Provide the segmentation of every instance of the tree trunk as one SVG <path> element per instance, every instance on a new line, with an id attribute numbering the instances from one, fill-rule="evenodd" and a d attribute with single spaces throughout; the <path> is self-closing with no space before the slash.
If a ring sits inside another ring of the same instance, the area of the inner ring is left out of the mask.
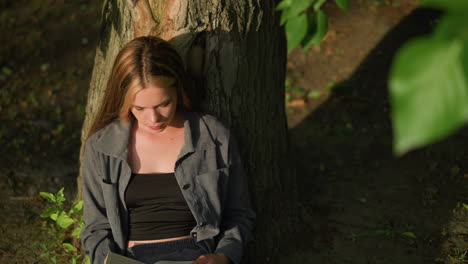
<path id="1" fill-rule="evenodd" d="M 284 35 L 278 23 L 279 15 L 274 9 L 276 2 L 272 0 L 200 0 L 196 1 L 184 0 L 138 0 L 135 5 L 134 0 L 105 0 L 102 15 L 100 42 L 97 49 L 82 134 L 84 138 L 99 106 L 114 59 L 123 45 L 135 37 L 148 34 L 157 35 L 172 42 L 182 55 L 198 89 L 204 90 L 205 97 L 202 101 L 203 110 L 214 114 L 230 126 L 238 141 L 248 176 L 252 197 L 257 214 L 256 239 L 248 249 L 244 263 L 276 263 L 282 243 L 288 241 L 294 228 L 295 210 L 295 176 L 289 160 L 287 127 L 284 106 L 284 82 L 286 58 L 286 51 Z M 77 186 L 81 186 L 80 177 Z"/>

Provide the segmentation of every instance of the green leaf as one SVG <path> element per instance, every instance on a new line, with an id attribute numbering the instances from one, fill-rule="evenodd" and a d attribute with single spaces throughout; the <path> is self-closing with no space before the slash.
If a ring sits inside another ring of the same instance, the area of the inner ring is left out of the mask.
<path id="1" fill-rule="evenodd" d="M 77 250 L 72 244 L 68 243 L 63 243 L 62 246 L 64 249 L 74 252 L 78 251 Z"/>
<path id="2" fill-rule="evenodd" d="M 403 232 L 402 235 L 415 239 L 417 238 L 415 234 L 412 232 Z"/>
<path id="3" fill-rule="evenodd" d="M 74 220 L 68 216 L 65 212 L 61 211 L 56 221 L 58 226 L 59 226 L 64 229 L 68 228 L 71 224 L 75 223 L 75 220 Z"/>
<path id="4" fill-rule="evenodd" d="M 48 218 L 52 216 L 53 214 L 57 214 L 58 210 L 57 208 L 53 207 L 48 207 L 46 210 L 41 213 L 40 217 L 43 218 Z"/>
<path id="5" fill-rule="evenodd" d="M 72 208 L 71 207 L 70 213 L 80 212 L 82 210 L 83 206 L 83 201 L 81 200 L 77 202 L 76 202 Z"/>
<path id="6" fill-rule="evenodd" d="M 347 12 L 349 9 L 349 1 L 347 0 L 335 0 L 336 3 L 341 10 L 342 8 L 342 10 Z"/>
<path id="7" fill-rule="evenodd" d="M 298 15 L 306 10 L 312 6 L 315 1 L 316 0 L 293 0 L 293 3 L 290 8 L 291 10 L 291 16 L 295 16 Z"/>
<path id="8" fill-rule="evenodd" d="M 313 90 L 308 93 L 308 97 L 315 99 L 319 98 L 321 96 L 321 92 L 318 90 Z"/>
<path id="9" fill-rule="evenodd" d="M 54 257 L 53 257 L 50 259 L 53 264 L 56 264 L 57 262 L 56 258 Z"/>
<path id="10" fill-rule="evenodd" d="M 301 44 L 304 50 L 310 49 L 311 44 L 320 45 L 321 41 L 326 34 L 328 30 L 328 18 L 326 14 L 321 9 L 312 15 L 308 17 L 308 31 Z"/>
<path id="11" fill-rule="evenodd" d="M 286 23 L 288 21 L 295 18 L 312 6 L 315 1 L 316 0 L 293 0 L 292 4 L 291 4 L 290 8 L 283 10 L 283 12 L 280 20 L 280 24 L 282 25 Z"/>
<path id="12" fill-rule="evenodd" d="M 7 76 L 11 75 L 12 74 L 12 70 L 9 68 L 5 66 L 3 67 L 2 68 L 2 73 Z"/>
<path id="13" fill-rule="evenodd" d="M 72 235 L 73 237 L 80 238 L 80 236 L 81 228 L 77 228 L 73 231 Z"/>
<path id="14" fill-rule="evenodd" d="M 326 34 L 328 30 L 328 17 L 325 13 L 324 11 L 320 10 L 318 11 L 317 12 L 316 20 L 317 26 L 317 30 L 312 40 L 314 44 L 319 45 L 321 41 Z"/>
<path id="15" fill-rule="evenodd" d="M 82 229 L 84 225 L 84 224 L 82 221 L 79 226 L 75 228 L 72 234 L 72 236 L 77 237 L 75 238 L 80 238 L 80 234 Z"/>
<path id="16" fill-rule="evenodd" d="M 305 37 L 302 39 L 301 44 L 304 50 L 308 50 L 313 43 L 314 45 L 314 38 L 315 34 L 317 31 L 317 25 L 316 20 L 317 22 L 316 15 L 317 17 L 317 12 L 315 12 L 312 14 L 307 16 L 308 25 L 308 29 Z"/>
<path id="17" fill-rule="evenodd" d="M 65 124 L 59 124 L 56 129 L 56 130 L 58 133 L 62 133 L 65 127 Z"/>
<path id="18" fill-rule="evenodd" d="M 83 264 L 91 264 L 90 259 L 88 256 L 85 256 L 85 258 L 83 262 Z"/>
<path id="19" fill-rule="evenodd" d="M 282 11 L 281 14 L 280 21 L 280 25 L 283 25 L 288 21 L 289 17 L 290 9 L 286 9 Z"/>
<path id="20" fill-rule="evenodd" d="M 468 41 L 468 19 L 466 18 L 466 14 L 460 13 L 448 13 L 442 17 L 439 21 L 435 30 L 433 34 L 435 38 L 448 41 L 455 40 Z"/>
<path id="21" fill-rule="evenodd" d="M 302 40 L 305 36 L 307 32 L 308 23 L 307 19 L 307 15 L 304 13 L 291 19 L 287 21 L 285 28 L 287 37 L 288 45 L 288 52 L 291 52 Z"/>
<path id="22" fill-rule="evenodd" d="M 468 120 L 468 86 L 466 75 L 467 71 L 462 61 L 468 58 L 468 53 L 466 47 L 468 43 L 460 41 L 448 41 L 432 38 L 419 38 L 407 43 L 397 55 L 392 66 L 389 85 L 391 98 L 394 139 L 394 152 L 400 155 L 412 149 L 444 138 Z"/>
<path id="23" fill-rule="evenodd" d="M 313 5 L 314 11 L 318 11 L 321 7 L 327 0 L 317 0 L 317 2 Z"/>
<path id="24" fill-rule="evenodd" d="M 66 199 L 62 197 L 57 197 L 57 201 L 56 202 L 58 206 L 62 206 L 63 203 Z"/>
<path id="25" fill-rule="evenodd" d="M 289 6 L 291 6 L 293 1 L 291 0 L 285 0 L 281 1 L 276 7 L 276 10 L 282 10 L 286 9 L 291 7 Z"/>
<path id="26" fill-rule="evenodd" d="M 50 215 L 50 218 L 55 221 L 57 221 L 57 219 L 59 214 L 58 211 L 59 213 L 58 209 L 57 212 Z"/>
<path id="27" fill-rule="evenodd" d="M 62 187 L 57 193 L 57 197 L 59 197 L 64 198 L 64 187 Z"/>
<path id="28" fill-rule="evenodd" d="M 421 0 L 421 5 L 426 6 L 444 9 L 447 10 L 458 13 L 464 13 L 468 11 L 468 1 L 464 0 Z"/>
<path id="29" fill-rule="evenodd" d="M 70 260 L 69 263 L 70 264 L 76 264 L 77 263 L 75 258 L 74 258 Z"/>
<path id="30" fill-rule="evenodd" d="M 57 192 L 56 197 L 56 202 L 58 205 L 62 205 L 62 204 L 66 199 L 64 195 L 64 187 L 63 187 Z"/>
<path id="31" fill-rule="evenodd" d="M 50 193 L 46 192 L 40 192 L 40 196 L 47 200 L 48 202 L 55 203 L 56 201 L 56 199 L 54 195 Z"/>

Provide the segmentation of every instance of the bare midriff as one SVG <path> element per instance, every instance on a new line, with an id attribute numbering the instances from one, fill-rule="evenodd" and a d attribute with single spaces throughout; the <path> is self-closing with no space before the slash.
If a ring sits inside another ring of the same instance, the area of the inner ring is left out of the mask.
<path id="1" fill-rule="evenodd" d="M 154 243 L 158 243 L 172 241 L 184 239 L 191 238 L 191 237 L 189 234 L 188 236 L 184 236 L 171 238 L 154 240 L 132 240 L 128 241 L 127 248 L 129 248 L 136 245 L 143 244 Z"/>

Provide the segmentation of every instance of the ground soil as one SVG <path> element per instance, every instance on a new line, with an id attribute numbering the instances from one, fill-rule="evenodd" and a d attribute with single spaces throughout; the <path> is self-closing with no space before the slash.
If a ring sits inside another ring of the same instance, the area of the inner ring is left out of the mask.
<path id="1" fill-rule="evenodd" d="M 292 252 L 281 259 L 282 263 L 467 263 L 468 233 L 467 187 L 468 168 L 465 164 L 468 154 L 463 147 L 468 144 L 467 127 L 442 142 L 417 150 L 397 159 L 392 153 L 392 139 L 387 90 L 388 72 L 393 54 L 407 39 L 430 31 L 437 17 L 437 12 L 420 10 L 401 20 L 415 9 L 415 0 L 354 0 L 348 13 L 343 13 L 333 4 L 327 4 L 325 8 L 330 17 L 329 31 L 322 45 L 306 52 L 294 51 L 288 60 L 288 77 L 289 81 L 287 109 L 292 147 L 296 162 L 300 219 Z M 80 131 L 99 28 L 101 1 L 72 1 L 49 0 L 17 1 L 6 0 L 0 3 L 0 34 L 7 42 L 0 48 L 0 110 L 4 126 L 0 127 L 0 136 L 3 150 L 0 160 L 0 263 L 50 263 L 39 255 L 43 252 L 40 246 L 51 241 L 46 222 L 38 216 L 47 205 L 38 195 L 39 191 L 56 192 L 64 185 L 69 201 L 73 198 L 76 185 Z"/>
<path id="2" fill-rule="evenodd" d="M 48 221 L 38 217 L 48 204 L 39 195 L 40 191 L 55 193 L 64 186 L 68 202 L 73 200 L 76 188 L 75 182 L 78 172 L 78 156 L 80 145 L 81 126 L 83 121 L 87 88 L 90 80 L 99 29 L 99 19 L 102 1 L 77 0 L 73 1 L 53 0 L 5 0 L 0 2 L 0 77 L 0 139 L 2 150 L 0 156 L 0 263 L 52 263 L 39 255 L 53 250 L 43 250 L 40 244 L 51 245 L 55 236 L 49 233 Z M 59 259 L 57 263 L 65 263 Z"/>
<path id="3" fill-rule="evenodd" d="M 329 29 L 320 46 L 314 46 L 307 51 L 297 48 L 290 54 L 287 67 L 288 71 L 287 78 L 293 82 L 292 87 L 288 90 L 290 99 L 287 104 L 289 126 L 293 127 L 318 106 L 328 98 L 331 89 L 336 84 L 349 78 L 356 69 L 387 32 L 413 10 L 418 5 L 416 0 L 393 1 L 375 0 L 358 0 L 352 1 L 348 12 L 344 12 L 331 2 L 323 6 L 329 17 Z M 311 91 L 320 96 L 314 97 L 306 96 Z"/>
<path id="4" fill-rule="evenodd" d="M 283 263 L 468 263 L 468 211 L 466 207 L 468 174 L 465 162 L 468 156 L 464 148 L 468 141 L 468 128 L 463 129 L 442 142 L 417 150 L 400 157 L 394 157 L 392 150 L 392 136 L 387 81 L 392 59 L 395 53 L 408 39 L 430 32 L 440 14 L 433 10 L 417 10 L 410 13 L 412 6 L 382 7 L 370 12 L 368 3 L 362 1 L 352 7 L 346 19 L 335 15 L 337 22 L 330 27 L 334 38 L 327 39 L 320 49 L 312 50 L 304 55 L 298 52 L 292 54 L 289 67 L 294 63 L 295 70 L 303 73 L 298 82 L 306 91 L 317 90 L 322 92 L 319 98 L 306 100 L 303 104 L 288 103 L 291 140 L 296 155 L 301 217 L 295 253 L 284 258 Z M 330 80 L 336 83 L 328 90 L 326 85 Z M 330 51 L 344 50 L 338 54 Z"/>

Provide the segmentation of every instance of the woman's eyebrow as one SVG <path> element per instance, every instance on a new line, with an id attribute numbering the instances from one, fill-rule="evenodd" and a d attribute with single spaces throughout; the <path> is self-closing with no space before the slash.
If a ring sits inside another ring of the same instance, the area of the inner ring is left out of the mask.
<path id="1" fill-rule="evenodd" d="M 163 105 L 171 101 L 171 98 L 170 98 L 166 100 L 157 105 L 153 106 L 152 107 L 152 108 L 157 107 L 161 105 Z M 133 107 L 142 108 L 147 108 L 149 107 L 140 106 L 132 104 Z"/>

